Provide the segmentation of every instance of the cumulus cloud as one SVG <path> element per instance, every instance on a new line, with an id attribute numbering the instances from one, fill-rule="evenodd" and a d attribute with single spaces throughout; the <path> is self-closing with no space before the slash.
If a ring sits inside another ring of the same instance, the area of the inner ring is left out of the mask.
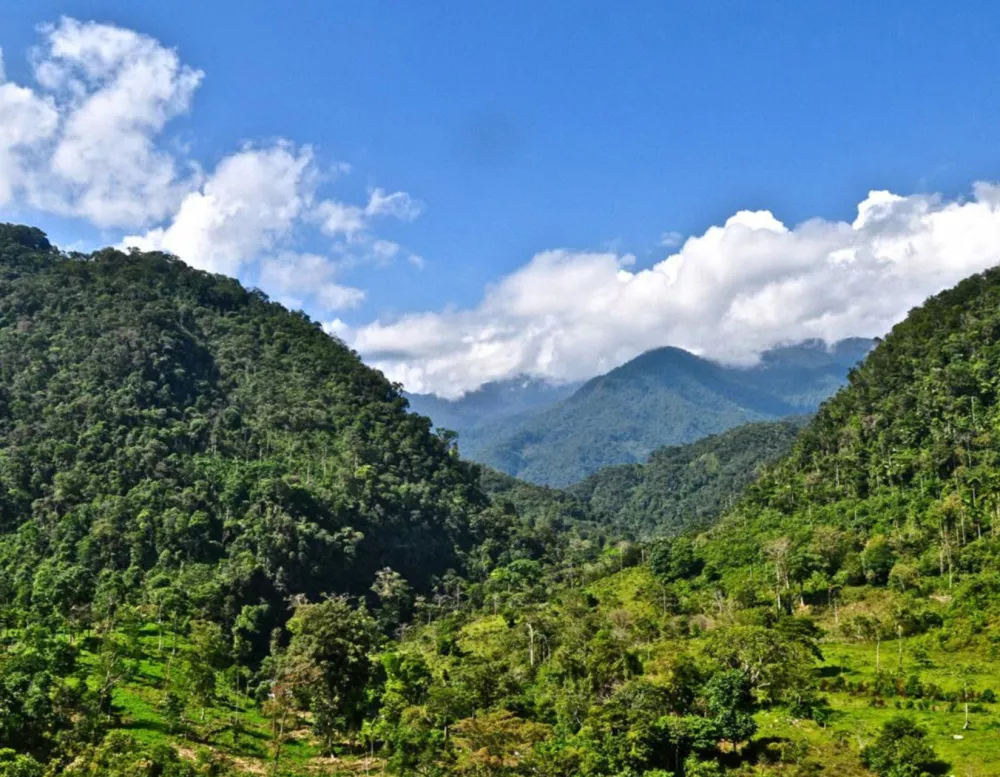
<path id="1" fill-rule="evenodd" d="M 114 26 L 63 18 L 56 24 L 41 27 L 42 42 L 33 55 L 34 86 L 21 86 L 4 81 L 0 87 L 0 205 L 14 200 L 48 212 L 85 218 L 101 227 L 141 225 L 167 216 L 199 174 L 195 168 L 182 165 L 156 142 L 169 121 L 186 112 L 203 73 L 181 63 L 176 52 L 145 35 Z"/>
<path id="2" fill-rule="evenodd" d="M 350 262 L 313 253 L 298 253 L 286 247 L 315 209 L 316 190 L 320 177 L 310 148 L 298 149 L 285 141 L 266 148 L 248 147 L 222 161 L 201 188 L 187 195 L 169 225 L 124 238 L 123 247 L 166 251 L 178 256 L 199 269 L 252 279 L 257 285 L 291 307 L 330 311 L 357 306 L 364 298 L 364 291 L 341 284 L 337 279 Z"/>
<path id="3" fill-rule="evenodd" d="M 340 161 L 321 168 L 311 148 L 281 140 L 264 145 L 248 145 L 225 157 L 208 173 L 165 134 L 170 121 L 188 112 L 204 73 L 182 62 L 177 52 L 148 36 L 113 25 L 62 18 L 58 23 L 39 27 L 41 41 L 31 55 L 33 84 L 19 85 L 7 81 L 0 51 L 0 207 L 11 204 L 89 221 L 100 227 L 135 231 L 123 239 L 120 246 L 171 252 L 197 268 L 236 276 L 259 285 L 285 302 L 325 314 L 360 304 L 365 292 L 343 284 L 340 277 L 359 262 L 386 264 L 405 252 L 400 244 L 377 237 L 375 223 L 385 218 L 411 222 L 423 207 L 406 192 L 373 188 L 362 205 L 320 198 L 318 188 L 351 168 Z M 330 256 L 294 249 L 303 242 L 328 243 Z"/>
<path id="4" fill-rule="evenodd" d="M 371 242 L 370 230 L 375 220 L 385 217 L 389 217 L 406 222 L 415 220 L 423 210 L 423 204 L 405 192 L 398 191 L 387 194 L 380 187 L 369 191 L 369 198 L 367 204 L 363 206 L 346 204 L 335 200 L 322 201 L 315 209 L 314 216 L 320 224 L 323 232 L 332 237 L 343 237 L 350 241 Z"/>
<path id="5" fill-rule="evenodd" d="M 185 196 L 168 225 L 125 238 L 123 243 L 146 250 L 164 250 L 181 257 L 188 263 L 200 269 L 239 276 L 245 264 L 272 250 L 279 241 L 288 237 L 296 223 L 311 206 L 315 191 L 316 176 L 311 149 L 298 150 L 286 142 L 268 148 L 247 148 L 222 160 L 203 186 Z"/>
<path id="6" fill-rule="evenodd" d="M 901 196 L 874 191 L 860 204 L 854 223 L 813 219 L 789 229 L 768 211 L 743 211 L 683 242 L 673 254 L 648 269 L 632 270 L 633 257 L 612 252 L 546 251 L 488 289 L 477 307 L 407 315 L 354 328 L 336 320 L 329 328 L 407 389 L 455 397 L 486 382 L 521 373 L 561 380 L 585 378 L 612 368 L 650 348 L 671 344 L 729 363 L 752 363 L 761 351 L 780 343 L 816 337 L 831 342 L 845 337 L 882 335 L 928 296 L 1000 261 L 1000 186 L 979 183 L 969 200 L 949 201 L 926 195 Z"/>
<path id="7" fill-rule="evenodd" d="M 302 308 L 310 305 L 327 310 L 336 310 L 356 307 L 364 300 L 365 294 L 362 290 L 338 283 L 336 279 L 339 269 L 337 263 L 324 256 L 305 253 L 281 252 L 276 256 L 261 260 L 257 285 L 266 289 L 289 307 Z"/>

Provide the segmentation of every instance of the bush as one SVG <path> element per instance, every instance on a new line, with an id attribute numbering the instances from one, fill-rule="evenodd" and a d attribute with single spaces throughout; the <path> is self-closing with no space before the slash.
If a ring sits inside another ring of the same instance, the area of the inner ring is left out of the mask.
<path id="1" fill-rule="evenodd" d="M 865 766 L 881 777 L 918 777 L 933 768 L 937 760 L 935 752 L 925 741 L 926 731 L 907 716 L 900 715 L 892 718 L 885 723 L 875 742 L 863 749 L 861 759 Z"/>

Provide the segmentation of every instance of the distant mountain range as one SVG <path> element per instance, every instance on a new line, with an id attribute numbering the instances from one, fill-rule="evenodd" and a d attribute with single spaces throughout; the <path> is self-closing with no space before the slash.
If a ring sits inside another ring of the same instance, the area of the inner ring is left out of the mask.
<path id="1" fill-rule="evenodd" d="M 456 400 L 443 399 L 432 394 L 405 394 L 413 411 L 431 418 L 437 427 L 460 431 L 462 443 L 468 431 L 475 427 L 489 422 L 520 415 L 531 410 L 550 406 L 570 396 L 581 386 L 581 382 L 555 384 L 542 379 L 525 376 L 517 376 L 506 380 L 490 382 Z"/>
<path id="2" fill-rule="evenodd" d="M 538 379 L 519 378 L 487 385 L 455 401 L 427 395 L 409 395 L 412 410 L 431 417 L 437 426 L 457 430 L 462 456 L 531 482 L 558 487 L 576 483 L 604 466 L 644 462 L 660 446 L 687 443 L 749 422 L 771 420 L 812 412 L 846 382 L 848 373 L 875 344 L 869 339 L 851 338 L 829 346 L 818 340 L 768 350 L 754 367 L 725 366 L 678 348 L 666 347 L 648 351 L 627 363 L 580 386 L 554 386 Z"/>

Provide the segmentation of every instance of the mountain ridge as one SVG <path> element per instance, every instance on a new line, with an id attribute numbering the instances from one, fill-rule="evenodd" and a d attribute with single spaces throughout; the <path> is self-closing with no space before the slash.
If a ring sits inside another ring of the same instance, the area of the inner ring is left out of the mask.
<path id="1" fill-rule="evenodd" d="M 829 346 L 814 339 L 765 351 L 757 364 L 745 367 L 726 366 L 672 346 L 650 350 L 605 374 L 590 379 L 565 398 L 495 419 L 455 427 L 464 457 L 536 484 L 563 487 L 575 483 L 606 466 L 644 462 L 651 452 L 662 446 L 683 444 L 751 422 L 775 420 L 812 411 L 846 381 L 847 372 L 868 351 L 874 341 L 863 338 L 849 338 Z"/>

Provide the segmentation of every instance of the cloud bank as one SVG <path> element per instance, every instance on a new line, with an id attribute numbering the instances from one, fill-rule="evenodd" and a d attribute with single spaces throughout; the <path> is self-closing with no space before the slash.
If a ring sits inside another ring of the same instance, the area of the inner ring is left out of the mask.
<path id="1" fill-rule="evenodd" d="M 694 237 L 664 233 L 660 249 L 671 254 L 650 268 L 635 269 L 634 257 L 613 252 L 545 251 L 490 287 L 476 307 L 410 314 L 351 328 L 332 316 L 363 303 L 365 292 L 344 282 L 358 264 L 388 265 L 401 259 L 421 268 L 424 259 L 378 233 L 385 221 L 410 222 L 421 214 L 424 205 L 405 192 L 371 188 L 363 202 L 347 202 L 321 194 L 325 186 L 350 170 L 343 162 L 320 163 L 315 149 L 282 139 L 237 148 L 206 170 L 171 131 L 189 112 L 205 75 L 151 36 L 114 26 L 65 18 L 40 28 L 40 42 L 31 55 L 31 84 L 8 81 L 0 55 L 0 208 L 11 205 L 83 220 L 125 236 L 119 245 L 172 252 L 194 267 L 237 276 L 286 302 L 332 320 L 327 329 L 345 339 L 369 361 L 412 390 L 457 396 L 488 381 L 523 374 L 560 380 L 583 379 L 610 369 L 649 348 L 671 344 L 731 363 L 748 363 L 769 346 L 810 337 L 833 341 L 849 335 L 881 335 L 925 297 L 1000 261 L 1000 187 L 980 183 L 968 199 L 949 201 L 933 196 L 873 192 L 860 204 L 853 224 L 816 219 L 788 228 L 767 211 L 742 212 Z"/>
<path id="2" fill-rule="evenodd" d="M 319 196 L 320 187 L 350 169 L 339 162 L 322 168 L 312 148 L 280 139 L 264 145 L 248 145 L 222 158 L 212 171 L 205 171 L 167 131 L 168 124 L 188 113 L 204 73 L 183 63 L 176 52 L 148 36 L 112 25 L 65 19 L 40 28 L 41 41 L 31 55 L 33 84 L 21 85 L 7 81 L 0 56 L 0 207 L 14 205 L 87 221 L 103 229 L 130 230 L 120 246 L 172 252 L 196 268 L 233 275 L 261 286 L 287 304 L 328 313 L 360 304 L 365 293 L 338 281 L 350 268 L 364 262 L 383 264 L 402 254 L 414 263 L 423 261 L 398 244 L 378 237 L 374 228 L 380 220 L 412 221 L 423 207 L 407 193 L 371 189 L 366 203 L 357 205 Z M 301 252 L 294 247 L 310 237 L 326 242 L 329 253 Z"/>
<path id="3" fill-rule="evenodd" d="M 883 191 L 872 192 L 859 206 L 854 223 L 814 219 L 789 229 L 768 211 L 739 211 L 724 223 L 681 242 L 675 252 L 648 269 L 633 270 L 634 257 L 604 252 L 545 251 L 491 287 L 476 308 L 413 314 L 354 328 L 335 320 L 327 327 L 353 345 L 366 359 L 412 391 L 455 397 L 484 383 L 522 373 L 559 380 L 584 379 L 614 367 L 648 349 L 670 344 L 729 363 L 752 363 L 761 351 L 780 343 L 816 337 L 830 342 L 850 336 L 881 336 L 926 297 L 1000 261 L 1000 186 L 978 183 L 969 200 L 951 201 L 928 195 L 899 196 Z"/>

